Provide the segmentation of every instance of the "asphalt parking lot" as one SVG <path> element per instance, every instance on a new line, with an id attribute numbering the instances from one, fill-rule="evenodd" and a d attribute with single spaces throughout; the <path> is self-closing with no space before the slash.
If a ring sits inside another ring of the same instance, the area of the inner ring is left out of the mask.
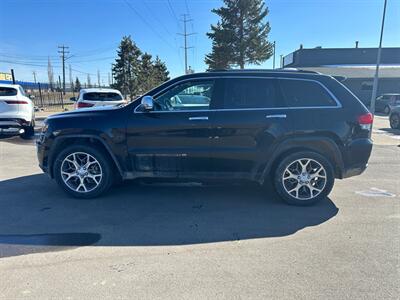
<path id="1" fill-rule="evenodd" d="M 400 132 L 388 129 L 387 117 L 378 117 L 374 129 L 374 147 L 369 167 L 363 175 L 345 180 L 338 180 L 329 198 L 311 207 L 291 207 L 281 202 L 273 192 L 253 185 L 233 186 L 229 185 L 203 186 L 196 184 L 144 184 L 129 182 L 116 187 L 103 198 L 92 200 L 76 200 L 65 195 L 37 166 L 34 140 L 22 140 L 17 137 L 0 137 L 0 298 L 81 299 L 181 298 L 190 299 L 218 298 L 235 299 L 245 298 L 266 299 L 286 298 L 317 299 L 399 299 L 400 289 L 400 147 Z"/>

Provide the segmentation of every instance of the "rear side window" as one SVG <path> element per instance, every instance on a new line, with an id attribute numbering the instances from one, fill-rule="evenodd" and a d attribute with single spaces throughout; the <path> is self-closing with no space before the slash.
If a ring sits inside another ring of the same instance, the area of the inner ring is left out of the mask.
<path id="1" fill-rule="evenodd" d="M 85 93 L 83 96 L 83 100 L 96 101 L 116 101 L 123 100 L 121 96 L 117 93 L 96 92 L 95 92 L 91 92 L 89 93 Z"/>
<path id="2" fill-rule="evenodd" d="M 14 88 L 4 87 L 0 87 L 0 96 L 13 96 L 17 95 L 17 90 Z"/>
<path id="3" fill-rule="evenodd" d="M 233 78 L 233 79 L 225 79 L 224 108 L 233 109 L 256 108 L 271 108 L 279 106 L 277 103 L 279 102 L 278 91 L 275 80 L 260 78 Z"/>
<path id="4" fill-rule="evenodd" d="M 283 97 L 287 107 L 298 107 L 333 106 L 337 106 L 336 102 L 328 92 L 319 84 L 317 82 L 304 80 L 300 80 L 280 79 L 280 85 Z"/>

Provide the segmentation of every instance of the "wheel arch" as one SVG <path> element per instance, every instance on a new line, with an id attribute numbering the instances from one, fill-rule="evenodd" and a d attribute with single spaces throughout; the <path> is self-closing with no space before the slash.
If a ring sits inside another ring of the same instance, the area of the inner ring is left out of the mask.
<path id="1" fill-rule="evenodd" d="M 344 171 L 344 164 L 342 155 L 338 145 L 333 138 L 325 136 L 308 136 L 304 137 L 291 137 L 284 140 L 277 145 L 271 158 L 266 165 L 259 181 L 262 183 L 274 173 L 280 161 L 289 154 L 301 151 L 310 151 L 315 152 L 325 157 L 333 166 L 336 178 L 342 178 Z"/>
<path id="2" fill-rule="evenodd" d="M 113 166 L 118 172 L 122 179 L 124 174 L 122 168 L 116 157 L 109 146 L 104 140 L 97 136 L 93 135 L 68 135 L 66 136 L 61 136 L 56 138 L 53 142 L 49 156 L 48 165 L 48 171 L 51 178 L 54 178 L 54 163 L 56 158 L 58 154 L 64 147 L 72 145 L 83 145 L 81 144 L 98 147 L 96 148 L 101 150 L 111 159 Z"/>

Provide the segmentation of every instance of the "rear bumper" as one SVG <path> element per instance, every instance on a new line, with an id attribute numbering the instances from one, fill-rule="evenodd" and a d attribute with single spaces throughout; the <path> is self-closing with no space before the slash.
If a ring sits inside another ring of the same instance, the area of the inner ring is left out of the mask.
<path id="1" fill-rule="evenodd" d="M 359 175 L 363 173 L 366 169 L 368 165 L 368 161 L 370 157 L 372 151 L 373 143 L 371 139 L 365 138 L 357 139 L 351 142 L 346 148 L 344 152 L 344 168 L 342 178 L 346 178 Z"/>
<path id="2" fill-rule="evenodd" d="M 22 127 L 30 125 L 30 121 L 20 118 L 0 118 L 0 128 L 22 128 Z"/>
<path id="3" fill-rule="evenodd" d="M 13 119 L 9 118 L 5 119 L 6 118 L 0 118 L 0 134 L 11 134 L 20 133 L 21 129 L 25 127 L 30 125 L 30 123 L 23 119 L 11 118 Z"/>

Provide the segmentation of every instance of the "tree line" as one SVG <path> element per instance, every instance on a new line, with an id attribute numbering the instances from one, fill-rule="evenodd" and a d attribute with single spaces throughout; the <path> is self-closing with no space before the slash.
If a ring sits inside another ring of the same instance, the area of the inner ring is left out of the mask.
<path id="1" fill-rule="evenodd" d="M 273 55 L 273 45 L 268 40 L 268 35 L 271 29 L 266 19 L 269 12 L 263 0 L 223 0 L 223 6 L 211 11 L 219 16 L 217 24 L 211 26 L 211 31 L 206 34 L 212 41 L 212 51 L 204 57 L 209 70 L 238 68 L 244 69 L 246 65 L 259 65 Z M 152 55 L 141 50 L 132 39 L 131 36 L 124 36 L 121 41 L 117 51 L 117 57 L 112 69 L 113 82 L 112 87 L 118 89 L 126 96 L 133 98 L 169 80 L 169 73 L 165 64 L 157 55 L 154 60 Z M 77 77 L 74 86 L 77 91 L 82 86 Z M 90 78 L 88 77 L 88 83 L 90 87 Z"/>

